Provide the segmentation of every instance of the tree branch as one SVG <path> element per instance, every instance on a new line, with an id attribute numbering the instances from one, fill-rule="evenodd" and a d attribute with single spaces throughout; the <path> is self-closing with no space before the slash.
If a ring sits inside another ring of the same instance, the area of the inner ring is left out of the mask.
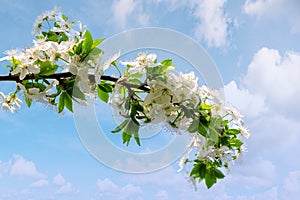
<path id="1" fill-rule="evenodd" d="M 60 73 L 44 76 L 41 75 L 37 76 L 33 74 L 27 75 L 23 80 L 31 80 L 52 79 L 61 80 L 67 78 L 73 77 L 77 76 L 69 72 L 63 72 L 65 73 Z M 149 88 L 147 86 L 147 84 L 143 84 L 139 85 L 129 83 L 125 81 L 121 81 L 120 84 L 131 88 L 135 88 L 146 91 L 149 91 Z M 20 80 L 19 76 L 13 76 L 10 74 L 6 76 L 0 76 L 0 82 L 3 81 L 10 81 L 21 82 L 22 80 Z M 114 82 L 118 82 L 119 78 L 110 76 L 103 75 L 99 78 L 102 80 L 104 80 Z M 90 74 L 88 76 L 90 82 L 95 83 L 95 76 Z"/>

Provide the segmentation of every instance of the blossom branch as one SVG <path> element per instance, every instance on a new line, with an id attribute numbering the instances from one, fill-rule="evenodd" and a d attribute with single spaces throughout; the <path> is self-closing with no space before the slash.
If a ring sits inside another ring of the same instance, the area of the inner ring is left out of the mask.
<path id="1" fill-rule="evenodd" d="M 66 72 L 62 73 L 58 73 L 45 76 L 39 75 L 38 76 L 33 74 L 27 75 L 23 80 L 27 80 L 46 79 L 55 79 L 59 81 L 60 80 L 71 77 L 76 76 L 69 72 Z M 121 79 L 120 78 L 104 75 L 103 75 L 99 78 L 102 80 L 110 81 L 113 82 L 117 82 L 122 85 L 123 85 L 130 88 L 136 88 L 145 91 L 149 91 L 148 85 L 146 84 L 139 84 L 141 85 L 133 84 L 129 83 L 125 81 L 122 81 L 118 82 Z M 19 76 L 14 76 L 10 74 L 6 76 L 0 76 L 0 81 L 10 81 L 21 82 L 22 80 L 20 80 Z M 95 76 L 91 74 L 89 74 L 88 77 L 91 83 L 95 83 Z"/>

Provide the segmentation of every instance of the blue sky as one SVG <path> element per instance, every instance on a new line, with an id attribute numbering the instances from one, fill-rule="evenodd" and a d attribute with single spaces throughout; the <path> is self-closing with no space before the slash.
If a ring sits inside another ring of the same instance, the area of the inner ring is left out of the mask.
<path id="1" fill-rule="evenodd" d="M 24 107 L 15 114 L 0 111 L 0 199 L 121 199 L 158 199 L 163 200 L 172 199 L 296 199 L 300 194 L 300 161 L 298 157 L 300 138 L 300 106 L 300 86 L 299 82 L 300 68 L 300 16 L 299 12 L 300 4 L 298 0 L 248 0 L 234 1 L 218 0 L 214 1 L 204 0 L 151 0 L 147 1 L 131 0 L 98 1 L 94 0 L 78 1 L 66 1 L 0 0 L 0 27 L 0 52 L 13 48 L 30 46 L 32 41 L 31 29 L 35 18 L 43 12 L 57 6 L 72 19 L 81 21 L 88 26 L 95 38 L 109 37 L 124 30 L 151 26 L 169 28 L 184 33 L 195 40 L 206 49 L 218 67 L 224 81 L 227 99 L 240 109 L 251 132 L 251 137 L 247 142 L 248 152 L 243 156 L 243 160 L 235 165 L 225 179 L 218 182 L 212 189 L 208 190 L 201 183 L 196 193 L 186 180 L 184 173 L 178 173 L 176 164 L 157 172 L 139 175 L 121 173 L 104 166 L 92 157 L 84 148 L 78 136 L 72 115 L 68 112 L 61 116 L 43 105 L 35 104 L 29 109 Z M 0 83 L 0 90 L 7 93 L 12 85 Z M 4 74 L 5 70 L 1 68 L 0 74 Z"/>

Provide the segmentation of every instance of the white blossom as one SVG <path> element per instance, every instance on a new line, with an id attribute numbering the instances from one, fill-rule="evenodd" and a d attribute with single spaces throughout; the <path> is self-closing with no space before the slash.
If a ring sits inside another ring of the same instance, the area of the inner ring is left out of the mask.
<path id="1" fill-rule="evenodd" d="M 1 108 L 4 110 L 9 110 L 13 113 L 16 112 L 16 108 L 21 108 L 22 104 L 22 101 L 13 93 L 11 93 L 7 96 L 5 95 L 1 92 L 0 91 L 0 96 L 2 100 L 2 103 L 0 100 Z"/>
<path id="2" fill-rule="evenodd" d="M 248 128 L 244 127 L 245 126 L 240 126 L 239 129 L 241 131 L 241 135 L 248 139 L 250 136 L 250 134 Z"/>
<path id="3" fill-rule="evenodd" d="M 234 122 L 237 126 L 238 125 L 242 126 L 243 124 L 243 122 L 242 117 L 243 117 L 236 108 L 232 107 L 225 107 L 227 113 L 230 114 L 231 118 L 232 117 L 233 124 Z"/>
<path id="4" fill-rule="evenodd" d="M 24 92 L 25 97 L 31 99 L 33 99 L 41 103 L 48 104 L 49 102 L 47 95 L 50 95 L 52 90 L 51 89 L 58 84 L 58 81 L 54 80 L 42 91 L 38 88 L 33 87 L 33 88 L 26 89 L 25 86 L 20 83 L 18 83 L 18 87 L 20 87 Z"/>
<path id="5" fill-rule="evenodd" d="M 32 34 L 40 34 L 42 28 L 42 24 L 44 20 L 50 20 L 50 21 L 54 20 L 56 15 L 60 12 L 60 8 L 59 10 L 56 6 L 53 10 L 44 12 L 41 16 L 37 17 L 36 21 L 34 23 L 34 27 L 32 31 Z"/>
<path id="6" fill-rule="evenodd" d="M 102 54 L 97 58 L 95 68 L 95 79 L 97 84 L 101 83 L 100 82 L 100 79 L 102 75 L 103 75 L 105 70 L 106 70 L 110 67 L 112 63 L 116 61 L 120 56 L 120 50 L 119 52 L 115 54 L 104 62 L 102 62 Z"/>
<path id="7" fill-rule="evenodd" d="M 179 169 L 176 171 L 178 172 L 182 171 L 184 168 L 188 160 L 188 156 L 187 155 L 183 155 L 180 159 L 178 163 Z"/>
<path id="8" fill-rule="evenodd" d="M 20 74 L 19 76 L 20 80 L 22 80 L 29 74 L 36 74 L 40 72 L 40 70 L 39 66 L 36 65 L 32 63 L 22 63 L 18 65 L 11 73 L 13 75 Z"/>
<path id="9" fill-rule="evenodd" d="M 129 66 L 128 73 L 131 74 L 141 73 L 145 73 L 146 67 L 153 67 L 159 65 L 159 63 L 155 63 L 157 57 L 156 54 L 147 54 L 143 52 L 140 52 L 137 57 L 134 61 L 128 62 L 119 62 L 123 65 L 125 65 Z"/>

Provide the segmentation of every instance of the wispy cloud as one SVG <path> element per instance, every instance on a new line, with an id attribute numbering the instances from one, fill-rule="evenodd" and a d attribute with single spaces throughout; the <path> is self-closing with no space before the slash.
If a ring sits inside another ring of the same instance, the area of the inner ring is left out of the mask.
<path id="1" fill-rule="evenodd" d="M 35 182 L 34 181 L 31 185 L 30 183 L 30 187 L 37 188 L 38 188 L 48 185 L 48 181 L 46 179 L 43 179 L 39 180 Z"/>
<path id="2" fill-rule="evenodd" d="M 300 2 L 297 0 L 288 0 L 290 1 L 282 0 L 246 0 L 244 5 L 243 8 L 243 12 L 249 15 L 254 16 L 261 20 L 262 18 L 266 17 L 266 18 L 275 20 L 282 19 L 286 19 L 287 22 L 290 23 L 292 33 L 300 33 L 300 23 L 299 19 L 300 15 L 299 10 L 300 6 Z"/>
<path id="3" fill-rule="evenodd" d="M 14 155 L 13 158 L 12 165 L 10 170 L 10 174 L 11 176 L 20 177 L 25 177 L 40 178 L 44 178 L 45 176 L 44 174 L 38 171 L 34 163 L 25 159 L 20 155 Z"/>
<path id="4" fill-rule="evenodd" d="M 195 10 L 193 14 L 198 21 L 195 30 L 195 34 L 197 38 L 206 42 L 210 46 L 217 47 L 221 47 L 225 45 L 227 41 L 229 33 L 229 28 L 228 24 L 229 24 L 231 20 L 226 14 L 224 8 L 227 0 L 217 0 L 215 1 L 205 0 L 203 1 L 194 1 L 194 8 Z"/>
<path id="5" fill-rule="evenodd" d="M 125 199 L 142 199 L 141 195 L 142 195 L 143 192 L 141 188 L 132 184 L 127 184 L 124 186 L 119 186 L 113 182 L 113 181 L 108 178 L 104 178 L 106 179 L 98 179 L 96 183 L 98 191 L 98 196 L 100 196 L 104 199 L 114 199 L 118 200 Z"/>
<path id="6" fill-rule="evenodd" d="M 117 26 L 121 29 L 125 29 L 128 25 L 130 23 L 132 27 L 132 24 L 143 25 L 147 25 L 149 20 L 149 17 L 145 12 L 143 8 L 143 2 L 139 0 L 115 0 L 112 5 L 113 20 L 113 24 Z"/>
<path id="7" fill-rule="evenodd" d="M 71 183 L 66 181 L 64 177 L 59 173 L 57 175 L 53 177 L 53 184 L 58 185 L 56 186 L 60 186 L 58 190 L 57 189 L 56 194 L 62 195 L 63 193 L 63 195 L 68 194 L 74 194 L 79 192 L 79 190 L 74 187 Z"/>

